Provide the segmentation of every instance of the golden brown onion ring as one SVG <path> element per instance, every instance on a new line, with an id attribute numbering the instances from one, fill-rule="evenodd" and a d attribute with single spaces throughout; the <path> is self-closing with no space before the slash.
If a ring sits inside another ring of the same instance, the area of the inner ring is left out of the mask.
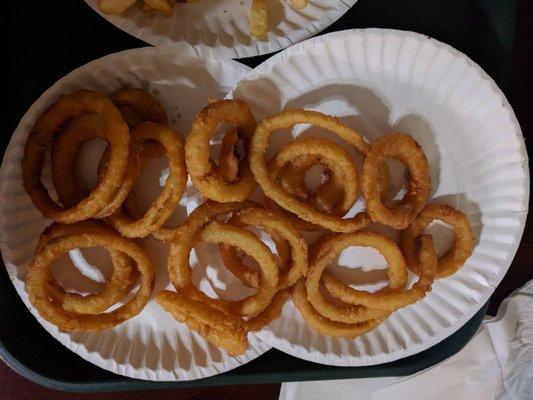
<path id="1" fill-rule="evenodd" d="M 436 278 L 443 278 L 453 274 L 462 267 L 468 258 L 472 254 L 474 245 L 474 237 L 467 217 L 461 212 L 448 205 L 433 204 L 429 204 L 422 211 L 409 226 L 409 227 L 402 232 L 400 238 L 400 245 L 405 256 L 409 269 L 420 277 L 421 273 L 420 263 L 417 254 L 417 241 L 429 224 L 434 220 L 440 220 L 452 226 L 455 232 L 455 238 L 451 248 L 438 260 Z"/>
<path id="2" fill-rule="evenodd" d="M 272 133 L 277 130 L 288 129 L 299 123 L 312 124 L 333 133 L 364 155 L 368 153 L 370 147 L 358 133 L 344 124 L 336 118 L 315 111 L 301 110 L 292 110 L 279 113 L 262 121 L 258 126 L 250 146 L 250 166 L 256 180 L 265 193 L 269 197 L 282 207 L 309 222 L 337 232 L 352 232 L 360 229 L 368 224 L 369 219 L 366 213 L 360 213 L 355 218 L 343 219 L 337 216 L 324 214 L 314 209 L 311 205 L 296 198 L 291 194 L 287 192 L 270 176 L 264 155 L 268 147 Z M 309 148 L 309 152 L 320 154 L 319 149 Z"/>
<path id="3" fill-rule="evenodd" d="M 245 102 L 235 100 L 220 100 L 206 106 L 194 119 L 191 131 L 186 139 L 185 150 L 187 167 L 194 185 L 206 198 L 221 202 L 244 201 L 255 187 L 255 182 L 249 167 L 248 156 L 239 162 L 237 181 L 227 182 L 223 179 L 223 175 L 215 164 L 210 158 L 210 140 L 215 130 L 221 122 L 225 122 L 235 125 L 247 148 L 247 143 L 255 131 L 256 121 Z"/>
<path id="4" fill-rule="evenodd" d="M 296 200 L 301 199 L 301 202 L 316 210 L 315 214 L 325 213 L 338 216 L 340 220 L 356 201 L 358 192 L 357 170 L 348 153 L 340 146 L 326 139 L 307 137 L 297 139 L 285 145 L 270 161 L 268 165 L 269 175 L 272 180 L 276 182 L 280 180 L 281 187 L 288 193 L 294 195 Z M 330 178 L 316 189 L 315 193 L 310 193 L 305 183 L 305 174 L 308 169 L 319 164 L 325 167 Z M 309 231 L 322 229 L 322 227 L 302 220 L 293 214 L 286 211 L 273 200 L 267 197 L 267 203 L 269 207 L 290 217 L 293 223 L 300 229 Z M 353 219 L 365 220 L 363 212 Z"/>
<path id="5" fill-rule="evenodd" d="M 38 250 L 29 266 L 26 282 L 26 289 L 31 303 L 37 310 L 42 318 L 66 331 L 92 331 L 105 329 L 115 326 L 140 313 L 149 300 L 154 286 L 155 276 L 153 267 L 144 249 L 135 242 L 124 238 L 114 232 L 92 232 L 74 234 L 60 237 L 50 240 Z M 62 307 L 51 300 L 49 296 L 47 281 L 50 277 L 50 264 L 71 249 L 100 246 L 126 254 L 133 259 L 140 274 L 140 286 L 133 298 L 120 307 L 110 312 L 95 315 L 78 313 L 66 311 Z"/>
<path id="6" fill-rule="evenodd" d="M 255 226 L 261 228 L 271 235 L 275 242 L 278 249 L 284 252 L 285 245 L 283 242 L 287 243 L 289 247 L 290 257 L 285 261 L 289 264 L 282 264 L 283 259 L 279 264 L 282 271 L 279 277 L 278 288 L 283 289 L 291 286 L 307 272 L 307 246 L 305 241 L 298 230 L 288 221 L 281 215 L 272 211 L 259 208 L 248 208 L 234 215 L 227 223 L 241 227 L 244 226 Z M 220 246 L 222 258 L 226 267 L 240 279 L 247 286 L 258 288 L 262 283 L 262 274 L 258 271 L 252 270 L 244 264 L 243 260 L 237 256 L 235 247 L 224 245 Z"/>
<path id="7" fill-rule="evenodd" d="M 29 135 L 25 145 L 22 163 L 22 172 L 24 188 L 39 211 L 46 217 L 61 223 L 72 223 L 93 217 L 111 200 L 116 190 L 121 184 L 128 160 L 130 137 L 128 128 L 117 108 L 107 96 L 99 93 L 87 91 L 78 91 L 62 97 L 45 111 L 38 119 Z M 41 181 L 41 174 L 44 166 L 45 152 L 47 147 L 68 121 L 87 113 L 96 113 L 102 119 L 105 129 L 102 133 L 110 144 L 110 161 L 106 172 L 101 178 L 97 186 L 89 195 L 74 206 L 67 209 L 60 206 L 52 199 Z"/>
<path id="8" fill-rule="evenodd" d="M 60 305 L 64 310 L 85 314 L 99 314 L 118 302 L 121 299 L 128 294 L 137 280 L 138 274 L 132 259 L 125 254 L 111 249 L 110 254 L 113 265 L 113 271 L 108 281 L 102 290 L 97 293 L 84 296 L 74 293 L 67 293 L 52 277 L 47 281 L 48 287 L 47 289 L 54 302 Z M 113 232 L 110 228 L 101 222 L 93 220 L 88 220 L 77 223 L 66 225 L 54 223 L 47 228 L 41 235 L 37 247 L 37 251 L 52 239 L 72 234 L 98 232 Z"/>
<path id="9" fill-rule="evenodd" d="M 431 186 L 428 160 L 416 141 L 406 134 L 398 133 L 391 133 L 374 142 L 364 162 L 362 178 L 362 188 L 366 203 L 367 212 L 373 222 L 377 222 L 398 229 L 405 229 L 417 215 L 426 205 L 430 194 Z M 406 164 L 409 172 L 409 181 L 407 192 L 401 201 L 391 209 L 382 202 L 378 181 L 379 169 L 387 157 L 392 157 Z"/>
<path id="10" fill-rule="evenodd" d="M 85 190 L 79 186 L 75 172 L 76 158 L 83 143 L 94 138 L 105 138 L 103 121 L 95 113 L 81 115 L 68 123 L 61 134 L 57 135 L 53 143 L 51 161 L 53 182 L 60 201 L 66 207 L 72 207 L 81 201 L 87 194 Z M 148 121 L 166 124 L 167 120 L 166 112 L 161 104 L 147 92 L 134 89 L 123 89 L 110 95 L 130 126 L 134 126 L 143 121 Z M 94 218 L 103 218 L 109 216 L 119 209 L 129 194 L 142 170 L 145 160 L 161 157 L 165 151 L 163 147 L 157 143 L 145 143 L 140 150 L 131 140 L 128 164 L 122 183 L 112 199 L 96 214 Z M 106 175 L 109 164 L 110 150 L 108 146 L 98 166 L 98 174 L 99 178 Z"/>
<path id="11" fill-rule="evenodd" d="M 137 219 L 133 219 L 121 210 L 114 214 L 108 218 L 109 222 L 124 236 L 129 237 L 145 237 L 152 233 L 161 227 L 168 219 L 172 215 L 182 196 L 187 182 L 187 174 L 184 159 L 183 139 L 179 134 L 164 126 L 149 122 L 143 122 L 136 126 L 133 133 L 133 137 L 136 144 L 141 145 L 145 142 L 156 141 L 162 145 L 166 152 L 168 159 L 170 172 L 162 191 L 141 218 Z"/>
<path id="12" fill-rule="evenodd" d="M 382 311 L 358 305 L 338 305 L 324 296 L 320 289 L 320 283 L 322 275 L 327 266 L 345 249 L 351 246 L 372 247 L 381 253 L 386 260 L 388 265 L 387 274 L 389 282 L 388 289 L 404 289 L 407 282 L 407 267 L 401 251 L 393 241 L 381 233 L 369 231 L 361 231 L 349 234 L 341 234 L 329 237 L 319 243 L 319 248 L 313 252 L 306 281 L 306 289 L 309 300 L 318 313 L 331 320 L 350 324 L 372 319 L 381 318 L 386 314 Z M 380 294 L 368 293 L 368 297 L 378 296 Z"/>
<path id="13" fill-rule="evenodd" d="M 127 123 L 131 128 L 141 122 L 150 121 L 162 125 L 168 125 L 168 117 L 165 109 L 159 101 L 146 91 L 138 89 L 122 89 L 111 94 L 110 98 L 119 109 Z"/>
<path id="14" fill-rule="evenodd" d="M 212 223 L 217 216 L 236 212 L 246 207 L 256 205 L 252 202 L 234 203 L 222 203 L 206 202 L 193 211 L 189 216 L 177 229 L 171 242 L 168 263 L 168 271 L 170 279 L 178 292 L 183 293 L 194 300 L 201 301 L 227 313 L 253 317 L 263 311 L 275 294 L 279 278 L 279 271 L 277 263 L 269 248 L 252 233 L 244 229 L 229 225 Z M 215 244 L 224 243 L 238 248 L 256 260 L 261 268 L 262 274 L 261 284 L 256 294 L 236 302 L 231 302 L 220 299 L 212 299 L 199 290 L 191 281 L 191 268 L 189 262 L 189 253 L 200 239 Z"/>
<path id="15" fill-rule="evenodd" d="M 335 277 L 326 270 L 322 276 L 321 283 L 330 294 L 346 303 L 356 304 L 375 309 L 392 312 L 415 302 L 425 297 L 426 293 L 431 290 L 437 269 L 437 261 L 436 254 L 432 238 L 428 235 L 425 235 L 420 238 L 421 244 L 420 251 L 418 255 L 421 268 L 419 278 L 410 289 L 392 289 L 388 287 L 376 292 L 372 293 L 365 291 L 353 289 Z"/>
<path id="16" fill-rule="evenodd" d="M 373 329 L 380 324 L 390 315 L 386 314 L 379 318 L 367 320 L 356 323 L 350 324 L 329 320 L 318 313 L 309 302 L 307 297 L 305 281 L 302 279 L 294 285 L 292 292 L 292 296 L 294 303 L 308 324 L 321 333 L 332 336 L 354 338 L 359 336 Z"/>

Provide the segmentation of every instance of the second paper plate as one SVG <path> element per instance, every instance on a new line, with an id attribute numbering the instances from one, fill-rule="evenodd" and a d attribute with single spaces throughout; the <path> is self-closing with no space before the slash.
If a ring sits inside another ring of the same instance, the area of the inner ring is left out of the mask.
<path id="1" fill-rule="evenodd" d="M 286 50 L 266 61 L 240 81 L 229 96 L 248 102 L 258 120 L 287 109 L 302 108 L 317 110 L 336 116 L 371 141 L 392 131 L 407 132 L 419 142 L 428 158 L 431 170 L 432 192 L 430 203 L 447 203 L 468 215 L 475 238 L 475 251 L 460 270 L 450 277 L 436 281 L 430 293 L 421 301 L 399 310 L 374 330 L 354 340 L 323 335 L 312 328 L 305 322 L 292 302 L 286 304 L 282 317 L 258 333 L 259 338 L 287 353 L 310 361 L 341 366 L 361 366 L 389 362 L 420 352 L 443 340 L 464 325 L 486 302 L 507 271 L 520 242 L 527 214 L 529 194 L 529 173 L 526 152 L 521 131 L 511 107 L 492 79 L 465 55 L 442 43 L 419 34 L 391 30 L 369 29 L 333 33 L 309 40 Z M 386 284 L 385 259 L 372 249 L 351 247 L 344 251 L 335 265 L 328 267 L 334 274 L 361 289 L 378 289 Z M 266 158 L 270 157 L 285 143 L 298 136 L 319 135 L 336 140 L 331 135 L 305 124 L 273 135 Z M 445 226 L 434 224 L 429 227 L 440 253 L 451 245 L 454 233 Z M 389 165 L 395 194 L 399 195 L 405 172 L 398 164 Z M 352 215 L 365 205 L 359 201 L 347 215 Z M 394 238 L 397 232 L 385 231 Z M 384 229 L 373 225 L 371 229 Z"/>

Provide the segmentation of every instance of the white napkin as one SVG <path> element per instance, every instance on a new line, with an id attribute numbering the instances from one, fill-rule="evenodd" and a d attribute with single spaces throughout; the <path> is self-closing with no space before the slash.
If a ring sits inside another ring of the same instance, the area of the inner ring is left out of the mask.
<path id="1" fill-rule="evenodd" d="M 473 338 L 460 352 L 441 363 L 408 377 L 396 377 L 285 383 L 281 387 L 280 400 L 333 400 L 337 399 L 366 400 L 447 400 L 478 399 L 517 400 L 533 398 L 533 280 L 509 296 L 501 305 L 496 317 L 485 320 Z"/>

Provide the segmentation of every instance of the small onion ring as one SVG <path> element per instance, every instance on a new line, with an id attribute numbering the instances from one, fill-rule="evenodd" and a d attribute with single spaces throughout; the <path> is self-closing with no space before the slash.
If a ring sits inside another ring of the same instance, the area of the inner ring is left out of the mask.
<path id="1" fill-rule="evenodd" d="M 405 229 L 417 215 L 426 206 L 430 193 L 431 187 L 429 165 L 426 156 L 417 142 L 408 135 L 400 133 L 390 133 L 374 142 L 364 162 L 362 178 L 362 189 L 366 202 L 367 212 L 373 222 L 377 222 L 398 229 Z M 409 183 L 407 192 L 401 201 L 392 208 L 387 207 L 382 201 L 377 177 L 379 173 L 380 165 L 384 163 L 386 157 L 392 157 L 406 164 L 409 172 Z"/>
<path id="2" fill-rule="evenodd" d="M 417 248 L 416 241 L 433 220 L 440 220 L 452 226 L 455 232 L 455 237 L 452 246 L 443 256 L 439 258 L 437 267 L 436 278 L 444 278 L 453 274 L 462 267 L 473 251 L 474 243 L 474 237 L 467 217 L 461 212 L 448 205 L 436 204 L 428 204 L 409 226 L 401 233 L 400 240 L 400 245 L 405 256 L 409 269 L 415 274 L 420 276 L 420 263 L 417 256 Z"/>
<path id="3" fill-rule="evenodd" d="M 26 191 L 39 211 L 47 218 L 63 223 L 72 223 L 90 218 L 97 214 L 100 209 L 111 200 L 116 190 L 120 185 L 125 171 L 128 159 L 130 138 L 128 127 L 117 108 L 107 96 L 99 93 L 88 91 L 79 91 L 64 96 L 51 106 L 39 117 L 30 133 L 25 145 L 22 166 L 23 185 Z M 97 186 L 87 197 L 71 208 L 66 209 L 60 206 L 52 199 L 41 181 L 41 176 L 44 165 L 46 147 L 66 123 L 70 120 L 88 112 L 95 112 L 102 118 L 105 129 L 106 138 L 109 142 L 111 151 L 109 167 Z"/>
<path id="4" fill-rule="evenodd" d="M 310 208 L 315 210 L 315 216 L 324 213 L 335 215 L 341 218 L 354 204 L 358 196 L 357 170 L 347 151 L 340 146 L 329 140 L 312 137 L 298 138 L 287 144 L 269 161 L 268 168 L 270 178 L 275 182 L 280 178 L 281 187 L 288 193 L 300 199 Z M 330 173 L 330 179 L 325 183 L 317 188 L 314 198 L 311 197 L 304 181 L 306 170 L 317 164 L 322 164 Z M 300 229 L 309 231 L 322 229 L 322 227 L 302 220 L 293 214 L 286 211 L 273 200 L 267 197 L 267 203 L 269 207 L 290 217 L 293 223 Z M 361 224 L 366 218 L 366 213 L 361 213 L 352 219 L 345 221 L 353 221 L 357 224 Z M 324 203 L 333 203 L 333 210 L 329 211 L 324 210 Z"/>
<path id="5" fill-rule="evenodd" d="M 245 285 L 252 288 L 259 288 L 261 275 L 260 272 L 253 269 L 246 265 L 243 260 L 244 254 L 239 250 L 231 246 L 221 244 L 219 248 L 222 260 L 226 268 Z M 276 247 L 280 272 L 284 271 L 291 264 L 291 249 L 287 241 L 282 238 L 276 231 L 263 227 L 262 229 L 270 235 Z M 230 220 L 233 225 L 234 221 Z"/>
<path id="6" fill-rule="evenodd" d="M 280 178 L 280 183 L 285 190 L 305 199 L 309 199 L 316 209 L 322 212 L 328 213 L 340 216 L 344 216 L 354 204 L 355 200 L 350 204 L 345 198 L 344 188 L 348 179 L 342 174 L 337 174 L 334 169 L 329 169 L 326 161 L 323 166 L 326 170 L 325 173 L 329 178 L 317 188 L 312 194 L 307 187 L 305 181 L 306 172 L 312 167 L 320 163 L 320 160 L 313 156 L 309 155 L 302 155 L 291 161 L 284 170 Z"/>
<path id="7" fill-rule="evenodd" d="M 288 129 L 297 124 L 303 123 L 316 125 L 333 133 L 352 146 L 361 153 L 365 155 L 369 152 L 370 147 L 358 133 L 344 124 L 336 118 L 315 111 L 303 110 L 292 110 L 279 113 L 262 121 L 257 128 L 250 145 L 250 166 L 256 180 L 267 196 L 274 200 L 277 204 L 308 222 L 318 225 L 336 232 L 353 232 L 366 226 L 369 222 L 369 218 L 364 212 L 351 219 L 343 219 L 333 215 L 327 215 L 319 212 L 310 205 L 295 198 L 284 190 L 278 183 L 273 180 L 269 174 L 264 154 L 268 147 L 271 135 L 276 130 Z"/>
<path id="8" fill-rule="evenodd" d="M 256 184 L 249 168 L 249 161 L 247 156 L 239 163 L 238 176 L 236 181 L 229 183 L 224 180 L 221 173 L 210 157 L 210 140 L 219 123 L 226 122 L 237 126 L 238 131 L 241 135 L 246 147 L 256 128 L 256 121 L 246 103 L 236 100 L 220 100 L 207 105 L 194 119 L 190 134 L 186 137 L 185 151 L 187 168 L 195 187 L 201 192 L 204 197 L 220 202 L 244 201 L 252 191 Z"/>
<path id="9" fill-rule="evenodd" d="M 383 234 L 371 231 L 360 231 L 354 233 L 331 236 L 320 242 L 311 259 L 306 281 L 306 289 L 309 301 L 317 312 L 331 320 L 350 324 L 383 317 L 386 314 L 382 311 L 358 305 L 344 305 L 340 306 L 327 299 L 320 290 L 320 283 L 323 272 L 332 261 L 346 248 L 352 246 L 372 247 L 381 253 L 387 261 L 388 265 L 387 274 L 389 282 L 388 289 L 404 289 L 407 282 L 407 267 L 401 251 L 393 241 Z M 378 296 L 380 294 L 368 293 L 368 296 Z"/>
<path id="10" fill-rule="evenodd" d="M 283 289 L 291 286 L 307 272 L 307 246 L 305 241 L 298 230 L 288 221 L 282 216 L 275 212 L 259 208 L 248 208 L 237 213 L 230 218 L 228 223 L 241 227 L 246 226 L 256 226 L 266 231 L 267 233 L 274 234 L 273 238 L 277 238 L 278 243 L 282 240 L 287 242 L 290 248 L 291 257 L 288 265 L 280 264 L 282 272 L 279 277 L 278 288 Z M 247 285 L 251 287 L 259 288 L 262 283 L 262 274 L 258 271 L 252 270 L 244 264 L 243 260 L 237 257 L 235 247 L 221 244 L 220 249 L 222 258 L 226 267 Z M 281 243 L 278 247 L 282 248 Z"/>
<path id="11" fill-rule="evenodd" d="M 102 290 L 97 293 L 84 296 L 74 293 L 67 293 L 51 276 L 47 283 L 49 285 L 47 289 L 54 302 L 60 305 L 65 310 L 85 314 L 98 314 L 104 311 L 116 303 L 130 292 L 137 280 L 138 274 L 132 259 L 125 254 L 114 250 L 110 250 L 110 254 L 113 266 L 113 271 L 108 281 Z M 78 223 L 66 225 L 54 223 L 47 228 L 41 235 L 37 247 L 37 252 L 47 243 L 56 238 L 73 234 L 97 232 L 112 232 L 112 229 L 98 221 L 92 220 L 87 220 Z"/>
<path id="12" fill-rule="evenodd" d="M 93 331 L 111 328 L 140 313 L 148 302 L 154 287 L 155 277 L 154 269 L 144 249 L 137 243 L 122 237 L 117 233 L 105 232 L 93 232 L 74 234 L 56 238 L 47 242 L 35 255 L 29 267 L 26 279 L 26 289 L 31 303 L 37 310 L 41 317 L 65 331 Z M 50 266 L 52 262 L 68 251 L 78 248 L 94 247 L 99 246 L 124 253 L 134 260 L 140 275 L 140 286 L 134 297 L 125 304 L 113 311 L 96 315 L 75 313 L 64 310 L 60 305 L 54 303 L 49 297 L 46 283 L 50 276 Z"/>

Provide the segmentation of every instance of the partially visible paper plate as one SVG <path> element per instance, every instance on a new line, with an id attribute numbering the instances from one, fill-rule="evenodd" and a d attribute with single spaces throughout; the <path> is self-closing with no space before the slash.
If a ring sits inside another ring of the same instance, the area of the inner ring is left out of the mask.
<path id="1" fill-rule="evenodd" d="M 87 4 L 107 20 L 124 31 L 154 46 L 191 46 L 199 56 L 231 58 L 251 57 L 281 50 L 313 36 L 329 26 L 350 9 L 358 0 L 310 0 L 304 9 L 296 10 L 291 7 L 289 0 L 268 0 L 269 28 L 266 38 L 258 39 L 250 35 L 249 16 L 251 0 L 200 0 L 194 3 L 177 3 L 171 17 L 166 17 L 157 12 L 142 13 L 140 1 L 122 15 L 113 16 L 102 13 L 97 6 L 97 0 L 85 0 Z"/>

